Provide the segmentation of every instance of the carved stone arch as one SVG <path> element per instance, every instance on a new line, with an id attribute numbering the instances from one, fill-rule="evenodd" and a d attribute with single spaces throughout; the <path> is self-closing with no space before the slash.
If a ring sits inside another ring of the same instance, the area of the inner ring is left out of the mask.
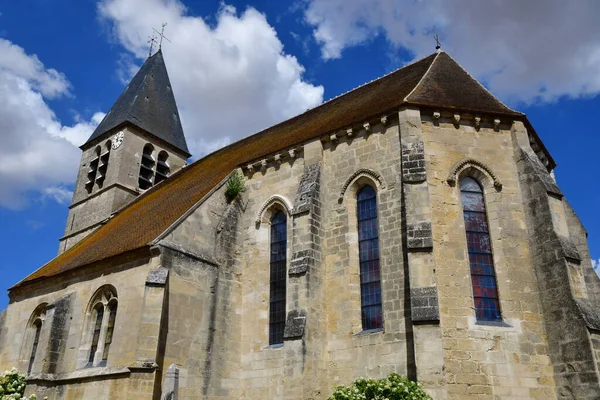
<path id="1" fill-rule="evenodd" d="M 496 190 L 500 191 L 503 185 L 492 169 L 482 162 L 472 158 L 466 158 L 453 165 L 447 178 L 447 183 L 451 186 L 455 186 L 457 181 L 464 176 L 472 176 L 480 181 L 484 185 L 488 184 L 493 185 Z"/>
<path id="2" fill-rule="evenodd" d="M 366 178 L 376 184 L 378 190 L 384 189 L 386 188 L 386 184 L 381 174 L 377 172 L 370 169 L 365 168 L 361 168 L 355 172 L 347 179 L 342 188 L 339 195 L 338 202 L 342 203 L 345 195 L 349 187 L 354 183 L 362 178 Z"/>
<path id="3" fill-rule="evenodd" d="M 45 317 L 47 306 L 48 308 L 48 304 L 49 303 L 43 302 L 36 307 L 32 313 L 28 321 L 27 326 L 28 328 L 32 326 L 37 319 L 41 319 L 43 321 Z"/>
<path id="4" fill-rule="evenodd" d="M 278 205 L 281 207 L 288 217 L 290 217 L 292 208 L 290 201 L 283 196 L 279 195 L 273 195 L 265 202 L 257 214 L 255 220 L 256 225 L 259 226 L 263 220 L 265 212 L 274 205 Z"/>
<path id="5" fill-rule="evenodd" d="M 105 284 L 98 288 L 90 299 L 86 308 L 87 312 L 91 311 L 97 303 L 102 302 L 103 304 L 117 299 L 117 292 L 114 286 L 109 284 Z"/>

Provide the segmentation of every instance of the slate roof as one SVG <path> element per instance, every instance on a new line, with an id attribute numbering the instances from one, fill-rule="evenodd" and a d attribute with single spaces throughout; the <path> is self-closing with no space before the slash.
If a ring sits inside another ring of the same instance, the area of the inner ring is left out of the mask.
<path id="1" fill-rule="evenodd" d="M 177 108 L 161 49 L 154 56 L 149 57 L 117 100 L 82 148 L 107 132 L 123 124 L 128 122 L 142 129 L 182 151 L 189 157 L 189 152 Z"/>
<path id="2" fill-rule="evenodd" d="M 458 109 L 465 111 L 482 112 L 519 118 L 524 115 L 508 108 L 491 94 L 444 52 L 429 56 L 322 104 L 299 115 L 239 141 L 208 155 L 179 171 L 141 195 L 96 231 L 18 283 L 15 287 L 31 281 L 59 274 L 127 252 L 139 249 L 149 245 L 195 204 L 205 196 L 234 169 L 273 153 L 313 140 L 325 134 L 347 128 L 398 109 L 402 105 L 410 104 L 432 106 L 447 109 Z"/>

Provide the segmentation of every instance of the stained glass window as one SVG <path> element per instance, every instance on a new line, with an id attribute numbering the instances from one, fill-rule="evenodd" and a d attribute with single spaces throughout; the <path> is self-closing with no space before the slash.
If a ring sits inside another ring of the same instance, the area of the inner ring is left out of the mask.
<path id="1" fill-rule="evenodd" d="M 270 299 L 269 322 L 269 344 L 278 344 L 283 343 L 286 313 L 286 250 L 287 236 L 286 217 L 283 212 L 277 211 L 271 220 L 270 260 Z"/>
<path id="2" fill-rule="evenodd" d="M 41 331 L 42 323 L 40 319 L 36 320 L 34 324 L 35 330 L 35 334 L 29 361 L 29 364 L 27 374 L 29 375 L 31 372 L 35 358 L 39 341 Z"/>
<path id="3" fill-rule="evenodd" d="M 100 334 L 101 333 L 104 310 L 103 306 L 100 304 L 96 309 L 96 319 L 93 332 L 92 343 L 90 350 L 89 359 L 89 363 L 92 364 L 94 360 L 94 356 L 96 351 L 97 351 Z"/>
<path id="4" fill-rule="evenodd" d="M 110 312 L 106 334 L 102 360 L 106 361 L 108 357 L 109 349 L 110 345 L 112 342 L 115 321 L 116 317 L 117 305 L 116 301 L 109 304 L 109 308 Z"/>
<path id="5" fill-rule="evenodd" d="M 364 330 L 380 328 L 383 326 L 382 304 L 380 278 L 379 246 L 378 235 L 377 204 L 376 193 L 373 187 L 367 185 L 360 190 L 357 196 L 357 208 L 359 243 L 360 278 L 361 288 L 361 312 L 362 326 Z"/>
<path id="6" fill-rule="evenodd" d="M 490 321 L 501 321 L 501 317 L 498 293 L 488 226 L 483 191 L 478 182 L 472 178 L 464 177 L 460 182 L 463 209 L 469 257 L 475 307 L 477 320 Z"/>

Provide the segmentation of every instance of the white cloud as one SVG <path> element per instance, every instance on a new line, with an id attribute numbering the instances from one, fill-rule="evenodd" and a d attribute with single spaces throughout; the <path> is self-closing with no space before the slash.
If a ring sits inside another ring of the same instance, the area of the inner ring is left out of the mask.
<path id="1" fill-rule="evenodd" d="M 148 52 L 147 37 L 152 28 L 159 28 L 162 22 L 168 23 L 165 35 L 172 41 L 164 43 L 163 51 L 190 149 L 195 156 L 199 156 L 315 106 L 322 101 L 323 90 L 322 86 L 315 86 L 303 80 L 304 69 L 294 56 L 285 53 L 281 42 L 263 14 L 250 7 L 240 13 L 232 6 L 222 5 L 213 23 L 209 24 L 200 17 L 190 15 L 179 0 L 101 0 L 98 5 L 99 14 L 111 25 L 115 39 L 140 60 L 146 59 Z"/>
<path id="2" fill-rule="evenodd" d="M 2 132 L 2 144 L 0 148 L 0 207 L 19 208 L 27 204 L 28 192 L 35 191 L 44 195 L 48 189 L 62 185 L 72 184 L 75 178 L 80 157 L 79 145 L 90 135 L 102 114 L 96 114 L 91 122 L 81 121 L 73 126 L 63 126 L 57 118 L 46 102 L 46 98 L 56 98 L 70 95 L 70 84 L 63 74 L 53 69 L 46 69 L 35 55 L 29 55 L 20 47 L 4 39 L 0 39 L 0 99 L 2 103 L 0 110 L 0 132 Z M 60 198 L 56 193 L 51 197 L 56 200 Z"/>
<path id="3" fill-rule="evenodd" d="M 600 27 L 598 21 L 600 2 L 593 0 L 566 2 L 561 0 L 497 1 L 445 0 L 309 0 L 304 17 L 314 28 L 314 37 L 321 46 L 324 59 L 339 58 L 345 48 L 366 43 L 377 35 L 384 35 L 392 45 L 408 49 L 418 58 L 434 52 L 434 34 L 439 32 L 443 47 L 470 72 L 487 83 L 494 93 L 511 102 L 553 101 L 562 96 L 577 97 L 595 95 L 600 92 Z"/>
<path id="4" fill-rule="evenodd" d="M 71 200 L 73 196 L 73 192 L 65 187 L 47 187 L 42 190 L 43 199 L 51 199 L 55 201 L 60 204 L 68 204 Z"/>

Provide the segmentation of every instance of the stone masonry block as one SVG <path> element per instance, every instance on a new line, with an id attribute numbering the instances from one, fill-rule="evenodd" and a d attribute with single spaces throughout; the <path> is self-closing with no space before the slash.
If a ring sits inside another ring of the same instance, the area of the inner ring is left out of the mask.
<path id="1" fill-rule="evenodd" d="M 426 181 L 426 172 L 425 161 L 424 146 L 422 141 L 416 142 L 402 142 L 402 168 L 403 180 L 408 183 L 416 183 Z"/>
<path id="2" fill-rule="evenodd" d="M 284 339 L 289 339 L 287 340 L 299 339 L 303 337 L 306 323 L 306 317 L 307 313 L 306 310 L 300 309 L 302 310 L 292 310 L 288 313 L 285 326 L 284 333 Z"/>
<path id="3" fill-rule="evenodd" d="M 167 268 L 161 266 L 154 270 L 149 272 L 146 281 L 146 285 L 151 286 L 165 286 L 169 271 Z"/>
<path id="4" fill-rule="evenodd" d="M 439 316 L 438 295 L 436 287 L 423 287 L 421 288 L 412 288 L 410 292 L 411 298 L 411 310 L 413 322 L 418 322 L 439 321 Z"/>
<path id="5" fill-rule="evenodd" d="M 586 323 L 589 328 L 595 330 L 600 331 L 600 312 L 589 300 L 580 298 L 575 300 L 578 308 L 582 316 Z"/>
<path id="6" fill-rule="evenodd" d="M 576 247 L 570 239 L 565 237 L 558 236 L 559 241 L 564 252 L 566 258 L 572 259 L 580 262 L 582 259 Z"/>
<path id="7" fill-rule="evenodd" d="M 320 170 L 320 164 L 314 164 L 306 167 L 298 188 L 292 213 L 294 215 L 300 214 L 309 211 L 312 203 L 312 199 L 318 195 Z"/>
<path id="8" fill-rule="evenodd" d="M 293 255 L 289 270 L 289 275 L 298 275 L 303 274 L 307 272 L 309 267 L 313 262 L 312 250 L 303 250 L 295 253 Z"/>
<path id="9" fill-rule="evenodd" d="M 53 316 L 51 323 L 49 340 L 47 350 L 47 368 L 45 372 L 50 373 L 55 373 L 59 363 L 59 359 L 65 350 L 67 341 L 71 318 L 71 311 L 72 303 L 75 298 L 75 293 L 71 293 L 61 297 L 48 307 L 47 309 L 54 308 Z"/>
<path id="10" fill-rule="evenodd" d="M 408 250 L 418 250 L 429 249 L 433 247 L 432 230 L 430 222 L 422 222 L 420 223 L 412 224 L 408 224 L 407 229 L 407 246 Z"/>
<path id="11" fill-rule="evenodd" d="M 560 189 L 556 184 L 550 174 L 538 158 L 529 154 L 528 152 L 523 152 L 531 165 L 533 166 L 536 176 L 540 179 L 544 186 L 547 192 L 555 195 L 561 197 L 563 197 L 562 191 Z"/>

